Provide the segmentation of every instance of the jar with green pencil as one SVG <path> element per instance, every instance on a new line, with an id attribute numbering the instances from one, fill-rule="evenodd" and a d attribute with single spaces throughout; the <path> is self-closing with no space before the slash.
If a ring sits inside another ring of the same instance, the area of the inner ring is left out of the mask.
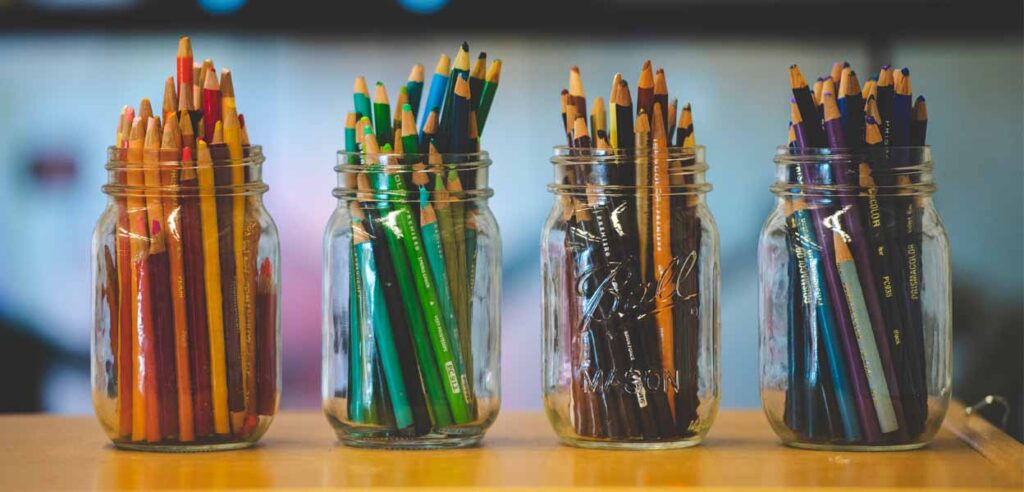
<path id="1" fill-rule="evenodd" d="M 778 203 L 766 222 L 759 241 L 760 299 L 760 381 L 762 405 L 772 427 L 785 444 L 800 448 L 878 451 L 916 449 L 930 442 L 941 425 L 951 394 L 951 304 L 950 253 L 945 229 L 931 199 L 935 189 L 931 148 L 926 145 L 927 111 L 923 97 L 912 102 L 909 70 L 886 67 L 862 86 L 849 64 L 838 63 L 811 87 L 795 64 L 789 68 L 791 88 L 789 145 L 778 147 L 775 157 L 777 180 L 771 188 Z"/>
<path id="2" fill-rule="evenodd" d="M 393 112 L 384 83 L 377 82 L 372 99 L 364 78 L 357 78 L 354 87 L 354 110 L 346 115 L 345 150 L 338 153 L 337 207 L 328 224 L 324 244 L 323 337 L 323 410 L 342 443 L 358 447 L 419 449 L 465 447 L 478 443 L 497 415 L 500 402 L 499 342 L 500 330 L 501 238 L 487 199 L 493 194 L 488 182 L 489 154 L 480 148 L 480 140 L 499 81 L 501 62 L 495 59 L 487 70 L 484 53 L 470 69 L 468 45 L 463 44 L 454 60 L 441 55 L 422 108 L 423 66 L 414 65 L 407 83 L 400 87 Z"/>
<path id="3" fill-rule="evenodd" d="M 542 232 L 543 382 L 545 410 L 560 441 L 572 446 L 611 449 L 660 449 L 690 447 L 701 443 L 717 413 L 719 370 L 719 279 L 717 227 L 704 198 L 712 187 L 706 180 L 705 148 L 696 145 L 690 104 L 677 113 L 677 101 L 669 101 L 665 72 L 653 70 L 650 61 L 644 63 L 638 83 L 635 109 L 627 82 L 616 73 L 607 107 L 601 97 L 595 98 L 589 114 L 579 69 L 572 67 L 568 90 L 563 91 L 562 114 L 568 145 L 556 147 L 552 159 L 556 179 L 549 187 L 556 200 Z"/>

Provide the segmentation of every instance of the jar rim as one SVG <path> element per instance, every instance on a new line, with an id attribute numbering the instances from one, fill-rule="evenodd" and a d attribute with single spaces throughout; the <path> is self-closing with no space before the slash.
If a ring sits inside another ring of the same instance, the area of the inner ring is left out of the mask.
<path id="1" fill-rule="evenodd" d="M 914 168 L 921 170 L 926 170 L 932 167 L 931 145 L 917 146 L 881 146 L 854 148 L 824 147 L 792 147 L 785 145 L 778 145 L 776 149 L 774 160 L 776 164 L 785 166 L 797 163 L 815 163 L 825 159 L 859 160 L 859 159 L 874 160 L 878 159 L 887 161 L 893 170 L 897 168 L 903 169 Z"/>
<path id="2" fill-rule="evenodd" d="M 547 186 L 548 191 L 558 196 L 580 196 L 595 195 L 601 197 L 635 197 L 639 193 L 645 193 L 649 195 L 655 195 L 654 186 L 626 185 L 595 185 L 561 184 L 552 183 Z M 699 183 L 668 185 L 668 191 L 660 194 L 666 196 L 703 195 L 711 191 L 714 186 L 710 183 L 703 182 Z"/>
<path id="3" fill-rule="evenodd" d="M 113 197 L 124 197 L 147 196 L 153 197 L 244 196 L 259 195 L 269 190 L 269 186 L 262 182 L 258 169 L 265 160 L 261 145 L 252 145 L 248 147 L 249 156 L 241 159 L 213 159 L 210 164 L 200 166 L 196 160 L 185 161 L 179 160 L 159 160 L 155 162 L 130 162 L 124 159 L 124 148 L 108 146 L 108 161 L 105 167 L 109 174 L 109 181 L 101 187 L 102 192 Z M 207 171 L 211 167 L 218 173 L 240 169 L 243 173 L 243 183 L 215 183 L 208 187 L 198 186 L 198 173 Z M 135 184 L 127 184 L 128 176 L 134 173 L 144 173 L 154 171 L 159 172 L 161 184 L 157 185 Z M 163 183 L 167 176 L 174 176 L 171 183 Z M 182 184 L 182 182 L 196 180 L 196 184 Z M 254 168 L 254 172 L 245 173 L 245 171 Z"/>
<path id="4" fill-rule="evenodd" d="M 602 163 L 624 159 L 631 159 L 639 154 L 635 148 L 606 148 L 608 149 L 570 147 L 566 145 L 555 145 L 550 162 L 555 165 L 574 165 L 585 164 L 576 160 L 581 159 L 589 159 L 598 161 Z M 666 154 L 670 160 L 676 161 L 693 159 L 693 166 L 707 166 L 704 160 L 706 149 L 703 145 L 688 147 L 672 146 L 661 149 L 650 147 L 643 154 L 654 155 Z"/>
<path id="5" fill-rule="evenodd" d="M 105 168 L 109 171 L 124 170 L 130 165 L 136 165 L 140 167 L 151 166 L 155 164 L 162 167 L 166 167 L 170 165 L 176 165 L 182 170 L 195 170 L 200 169 L 195 159 L 188 161 L 178 160 L 167 160 L 161 159 L 154 163 L 130 162 L 122 157 L 126 149 L 114 146 L 107 146 L 108 160 Z M 212 159 L 212 163 L 217 167 L 225 167 L 238 166 L 242 167 L 260 165 L 265 161 L 262 145 L 249 145 L 249 156 L 241 159 Z"/>
<path id="6" fill-rule="evenodd" d="M 400 172 L 407 172 L 414 164 L 437 165 L 443 165 L 450 170 L 462 171 L 489 167 L 492 163 L 488 151 L 483 151 L 467 153 L 409 153 L 381 152 L 377 153 L 377 162 L 365 163 L 360 162 L 366 153 L 340 150 L 336 152 L 338 164 L 334 168 L 336 172 L 370 170 L 378 171 L 382 168 L 389 171 Z"/>

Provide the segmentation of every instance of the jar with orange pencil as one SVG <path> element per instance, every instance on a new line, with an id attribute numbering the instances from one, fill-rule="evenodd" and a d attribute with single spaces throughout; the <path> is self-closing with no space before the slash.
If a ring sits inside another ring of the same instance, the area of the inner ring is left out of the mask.
<path id="1" fill-rule="evenodd" d="M 616 73 L 607 107 L 599 96 L 588 109 L 579 70 L 571 69 L 569 90 L 563 91 L 562 113 L 568 145 L 554 148 L 555 181 L 549 186 L 556 200 L 542 232 L 544 398 L 547 414 L 561 442 L 580 447 L 622 449 L 661 449 L 698 445 L 710 428 L 718 407 L 718 306 L 719 276 L 717 228 L 704 197 L 711 187 L 706 178 L 705 148 L 695 145 L 690 105 L 677 112 L 676 100 L 670 102 L 664 74 L 645 63 L 639 79 L 635 108 L 627 83 Z"/>
<path id="2" fill-rule="evenodd" d="M 200 451 L 246 447 L 255 443 L 270 425 L 279 400 L 279 242 L 276 227 L 261 200 L 267 189 L 260 172 L 264 159 L 261 147 L 249 143 L 244 117 L 237 112 L 231 73 L 227 68 L 218 75 L 211 60 L 193 65 L 191 43 L 186 36 L 179 45 L 176 75 L 167 78 L 161 115 L 155 114 L 147 98 L 136 108 L 122 108 L 114 145 L 108 149 L 108 183 L 102 188 L 110 199 L 96 226 L 93 238 L 93 277 L 92 396 L 97 419 L 118 448 L 161 451 Z"/>

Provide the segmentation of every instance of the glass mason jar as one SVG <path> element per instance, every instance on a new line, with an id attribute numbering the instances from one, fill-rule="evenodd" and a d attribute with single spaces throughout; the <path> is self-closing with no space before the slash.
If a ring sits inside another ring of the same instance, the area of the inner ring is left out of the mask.
<path id="1" fill-rule="evenodd" d="M 339 202 L 326 228 L 324 248 L 322 407 L 341 442 L 350 446 L 384 448 L 446 448 L 477 444 L 497 416 L 500 402 L 500 364 L 501 241 L 498 226 L 486 200 L 493 194 L 488 182 L 488 153 L 415 155 L 382 153 L 371 159 L 357 153 L 339 152 L 338 187 L 333 191 Z"/>
<path id="2" fill-rule="evenodd" d="M 688 447 L 700 443 L 716 415 L 719 399 L 719 269 L 717 228 L 704 196 L 712 187 L 705 180 L 704 147 L 641 151 L 556 147 L 554 153 L 555 183 L 549 186 L 556 200 L 542 232 L 543 334 L 543 388 L 547 415 L 561 442 L 581 447 L 650 449 Z"/>
<path id="3" fill-rule="evenodd" d="M 261 180 L 262 151 L 259 146 L 243 147 L 243 160 L 231 160 L 224 145 L 211 145 L 208 153 L 203 143 L 196 160 L 172 161 L 113 147 L 108 150 L 108 183 L 102 188 L 110 199 L 96 226 L 92 241 L 93 317 L 91 380 L 95 415 L 116 447 L 160 451 L 198 451 L 241 448 L 254 444 L 267 429 L 275 413 L 280 393 L 279 346 L 279 243 L 277 229 L 261 200 L 268 187 Z"/>
<path id="4" fill-rule="evenodd" d="M 765 223 L 759 246 L 760 300 L 760 388 L 763 408 L 772 426 L 785 444 L 805 448 L 857 450 L 904 450 L 922 447 L 934 437 L 946 412 L 951 392 L 951 286 L 949 245 L 943 225 L 933 205 L 931 148 L 799 149 L 780 147 L 776 154 L 777 180 L 772 188 L 778 204 Z"/>

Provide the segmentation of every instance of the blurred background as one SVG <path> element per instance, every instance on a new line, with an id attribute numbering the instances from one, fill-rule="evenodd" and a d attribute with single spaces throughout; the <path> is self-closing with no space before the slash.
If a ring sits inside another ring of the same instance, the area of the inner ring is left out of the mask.
<path id="1" fill-rule="evenodd" d="M 696 140 L 706 146 L 714 190 L 708 200 L 720 226 L 722 277 L 722 402 L 725 407 L 757 408 L 757 235 L 772 206 L 773 148 L 785 142 L 789 108 L 788 65 L 798 62 L 809 78 L 826 72 L 833 61 L 848 60 L 865 80 L 884 63 L 911 68 L 915 93 L 927 96 L 939 194 L 934 199 L 948 227 L 953 253 L 954 395 L 970 404 L 991 393 L 1007 397 L 1013 407 L 1008 430 L 1020 440 L 1024 400 L 1024 280 L 1024 199 L 1024 80 L 1021 1 L 979 0 L 644 0 L 475 2 L 466 0 L 381 0 L 370 2 L 223 0 L 0 0 L 0 367 L 5 385 L 0 411 L 91 413 L 88 381 L 90 318 L 90 235 L 104 205 L 105 147 L 112 144 L 119 109 L 146 96 L 159 105 L 165 77 L 173 73 L 178 36 L 191 35 L 197 60 L 208 57 L 233 71 L 238 105 L 245 114 L 251 140 L 265 147 L 266 203 L 281 231 L 283 259 L 283 409 L 313 409 L 319 406 L 321 234 L 333 207 L 334 154 L 342 145 L 343 114 L 350 109 L 352 79 L 359 74 L 397 88 L 416 61 L 431 69 L 442 51 L 453 55 L 462 40 L 504 62 L 501 84 L 482 143 L 492 154 L 493 207 L 504 237 L 503 409 L 541 408 L 539 234 L 552 200 L 546 191 L 551 146 L 562 141 L 558 103 L 571 64 L 579 64 L 591 95 L 605 95 L 616 70 L 633 83 L 645 58 L 666 69 L 672 95 L 694 104 Z M 998 422 L 1000 408 L 985 414 Z"/>

